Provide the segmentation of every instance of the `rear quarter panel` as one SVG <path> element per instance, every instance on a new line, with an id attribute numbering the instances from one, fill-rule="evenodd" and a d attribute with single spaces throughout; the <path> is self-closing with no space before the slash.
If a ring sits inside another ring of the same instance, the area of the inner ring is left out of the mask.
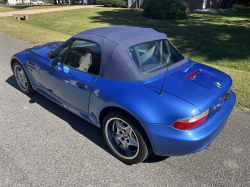
<path id="1" fill-rule="evenodd" d="M 95 83 L 92 89 L 91 98 L 90 96 L 89 113 L 99 121 L 99 117 L 100 113 L 104 108 L 112 106 L 120 108 L 125 110 L 131 114 L 140 121 L 143 122 L 155 124 L 167 124 L 171 125 L 178 119 L 183 117 L 195 115 L 200 113 L 199 109 L 193 105 L 177 97 L 167 93 L 163 93 L 161 97 L 158 92 L 142 85 L 138 82 L 134 81 L 120 81 L 105 79 L 99 77 Z"/>

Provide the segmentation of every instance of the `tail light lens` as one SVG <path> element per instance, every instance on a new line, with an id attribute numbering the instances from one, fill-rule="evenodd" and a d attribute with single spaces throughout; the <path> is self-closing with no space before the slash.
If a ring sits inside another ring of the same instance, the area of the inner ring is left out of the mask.
<path id="1" fill-rule="evenodd" d="M 194 116 L 182 118 L 177 120 L 174 124 L 173 127 L 177 129 L 184 130 L 186 130 L 194 128 L 200 125 L 205 122 L 207 118 L 209 113 L 209 109 L 207 109 L 207 110 L 203 112 L 200 114 Z"/>

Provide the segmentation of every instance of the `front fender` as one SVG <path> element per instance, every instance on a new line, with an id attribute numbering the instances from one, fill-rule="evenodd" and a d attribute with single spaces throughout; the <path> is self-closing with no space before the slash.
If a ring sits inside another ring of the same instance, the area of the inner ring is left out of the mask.
<path id="1" fill-rule="evenodd" d="M 29 50 L 25 50 L 25 51 L 15 54 L 11 59 L 11 66 L 13 65 L 14 61 L 18 61 L 21 64 L 25 71 L 27 75 L 32 86 L 32 87 L 36 86 L 40 86 L 41 85 L 40 72 L 40 65 L 38 58 L 39 56 L 34 53 L 30 52 Z M 32 67 L 31 65 L 29 66 L 27 62 L 29 61 L 31 64 L 32 62 Z"/>
<path id="2" fill-rule="evenodd" d="M 12 56 L 11 61 L 11 68 L 14 74 L 13 64 L 15 61 L 19 62 L 21 64 L 25 71 L 32 85 L 33 83 L 33 81 L 30 76 L 28 69 L 26 65 L 26 55 L 28 51 L 24 50 L 26 51 L 23 51 Z"/>

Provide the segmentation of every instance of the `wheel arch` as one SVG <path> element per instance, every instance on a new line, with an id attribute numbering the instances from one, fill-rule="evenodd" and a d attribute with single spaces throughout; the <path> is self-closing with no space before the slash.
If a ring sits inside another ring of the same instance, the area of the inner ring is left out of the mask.
<path id="1" fill-rule="evenodd" d="M 23 62 L 18 58 L 14 56 L 11 58 L 11 68 L 14 73 L 14 71 L 13 66 L 15 62 L 17 62 L 22 66 L 25 71 L 26 75 L 27 73 L 28 78 L 30 78 L 28 72 L 27 71 L 27 67 L 23 64 L 26 62 Z"/>
<path id="2" fill-rule="evenodd" d="M 33 87 L 32 80 L 30 77 L 30 75 L 28 71 L 27 72 L 27 68 L 21 60 L 14 56 L 11 58 L 11 67 L 13 74 L 14 72 L 13 66 L 15 62 L 19 63 L 23 68 L 25 72 L 28 77 L 29 80 L 31 84 L 31 87 L 34 89 Z"/>
<path id="3" fill-rule="evenodd" d="M 153 146 L 149 133 L 148 133 L 146 128 L 143 124 L 142 126 L 142 121 L 139 120 L 138 117 L 136 117 L 132 114 L 126 110 L 116 106 L 110 106 L 103 108 L 100 113 L 99 116 L 99 120 L 98 118 L 101 129 L 103 125 L 103 120 L 106 114 L 112 111 L 117 110 L 115 111 L 120 111 L 124 113 L 125 113 L 131 117 L 136 121 L 138 122 L 139 127 L 141 127 L 140 131 L 141 129 L 143 134 L 147 138 L 146 141 L 149 145 L 151 149 L 150 152 L 152 151 L 153 147 Z"/>
<path id="4" fill-rule="evenodd" d="M 22 65 L 23 68 L 25 69 L 26 72 L 26 70 L 25 67 L 23 66 L 23 63 L 19 59 L 15 57 L 12 57 L 12 59 L 11 59 L 11 68 L 14 73 L 14 69 L 13 69 L 13 66 L 15 62 L 17 62 L 20 63 L 20 65 Z M 26 73 L 27 73 L 27 72 Z"/>

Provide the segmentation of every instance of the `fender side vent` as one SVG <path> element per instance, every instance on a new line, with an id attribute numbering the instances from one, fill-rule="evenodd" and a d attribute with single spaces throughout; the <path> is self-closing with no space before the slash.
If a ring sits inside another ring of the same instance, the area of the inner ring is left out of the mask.
<path id="1" fill-rule="evenodd" d="M 34 69 L 38 69 L 38 66 L 35 64 L 29 61 L 27 61 L 27 64 L 28 68 Z"/>

